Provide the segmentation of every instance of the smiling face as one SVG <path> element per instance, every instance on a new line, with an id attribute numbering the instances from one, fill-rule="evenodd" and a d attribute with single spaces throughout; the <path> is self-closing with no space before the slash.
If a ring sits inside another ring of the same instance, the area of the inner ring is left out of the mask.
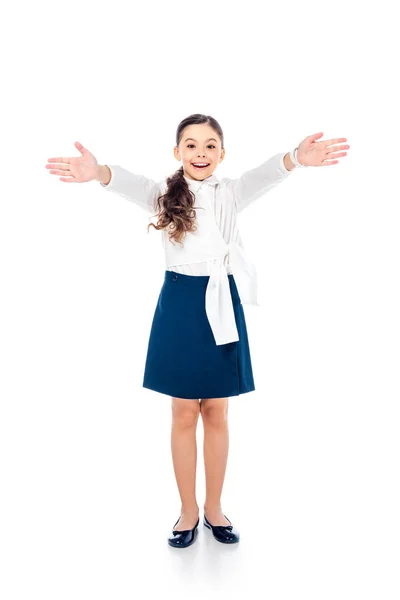
<path id="1" fill-rule="evenodd" d="M 185 177 L 195 180 L 202 180 L 210 176 L 224 157 L 226 150 L 221 148 L 221 141 L 218 135 L 212 127 L 208 124 L 193 124 L 186 127 L 183 132 L 179 145 L 174 147 L 174 154 L 176 159 L 182 162 Z M 195 165 L 206 164 L 205 167 L 195 167 Z"/>

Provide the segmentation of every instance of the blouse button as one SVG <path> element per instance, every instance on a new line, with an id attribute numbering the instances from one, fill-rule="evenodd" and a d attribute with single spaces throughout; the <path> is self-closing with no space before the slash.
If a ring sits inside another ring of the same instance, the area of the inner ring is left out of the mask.
<path id="1" fill-rule="evenodd" d="M 178 278 L 178 276 L 176 275 L 173 276 L 173 281 L 176 281 Z"/>

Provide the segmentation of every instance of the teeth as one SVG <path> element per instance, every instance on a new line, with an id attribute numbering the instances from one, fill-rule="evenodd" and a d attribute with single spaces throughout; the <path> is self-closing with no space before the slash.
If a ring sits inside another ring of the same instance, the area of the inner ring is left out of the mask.
<path id="1" fill-rule="evenodd" d="M 209 164 L 207 163 L 193 163 L 194 166 L 206 166 Z"/>

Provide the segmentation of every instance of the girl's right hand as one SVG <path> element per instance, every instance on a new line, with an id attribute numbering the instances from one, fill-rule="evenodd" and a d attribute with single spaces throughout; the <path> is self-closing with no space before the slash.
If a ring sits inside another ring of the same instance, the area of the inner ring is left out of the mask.
<path id="1" fill-rule="evenodd" d="M 61 175 L 60 181 L 69 182 L 87 182 L 96 179 L 99 174 L 99 165 L 94 155 L 79 142 L 75 142 L 74 144 L 77 149 L 81 152 L 82 156 L 78 157 L 62 158 L 64 157 L 54 158 L 49 158 L 46 167 L 47 169 L 51 169 L 49 174 Z"/>

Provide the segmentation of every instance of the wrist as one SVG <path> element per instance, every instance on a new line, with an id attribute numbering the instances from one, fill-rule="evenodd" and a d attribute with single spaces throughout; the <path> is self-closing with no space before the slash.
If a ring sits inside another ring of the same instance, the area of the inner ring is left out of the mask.
<path id="1" fill-rule="evenodd" d="M 285 168 L 289 171 L 293 170 L 296 166 L 292 161 L 290 157 L 290 153 L 286 153 L 283 160 Z"/>
<path id="2" fill-rule="evenodd" d="M 111 172 L 108 166 L 106 165 L 98 165 L 98 171 L 96 176 L 95 179 L 101 183 L 105 185 L 107 185 L 111 179 Z"/>
<path id="3" fill-rule="evenodd" d="M 291 162 L 295 165 L 295 167 L 301 168 L 305 168 L 306 166 L 298 161 L 297 156 L 298 147 L 297 146 L 294 150 L 289 153 L 290 158 Z"/>

